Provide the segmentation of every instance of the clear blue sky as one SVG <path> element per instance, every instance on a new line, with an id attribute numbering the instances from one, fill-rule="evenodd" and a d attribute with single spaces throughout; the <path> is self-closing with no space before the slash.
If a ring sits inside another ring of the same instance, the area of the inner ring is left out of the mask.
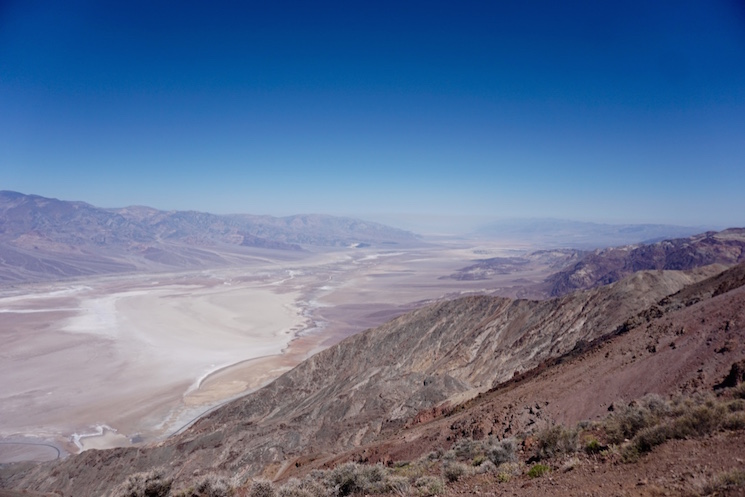
<path id="1" fill-rule="evenodd" d="M 0 188 L 113 207 L 140 203 L 159 208 L 283 215 L 312 212 L 392 219 L 398 216 L 556 217 L 596 221 L 728 225 L 745 225 L 745 5 L 742 1 L 490 2 L 312 1 L 292 2 L 0 1 Z"/>

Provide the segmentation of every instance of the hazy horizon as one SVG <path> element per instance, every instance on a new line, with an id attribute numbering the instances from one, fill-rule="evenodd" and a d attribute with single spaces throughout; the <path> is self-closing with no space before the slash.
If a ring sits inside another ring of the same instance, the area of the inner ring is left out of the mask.
<path id="1" fill-rule="evenodd" d="M 456 226 L 481 219 L 554 218 L 606 223 L 641 223 L 723 227 L 745 225 L 742 188 L 745 178 L 745 8 L 736 1 L 629 3 L 620 6 L 593 2 L 497 4 L 431 2 L 355 4 L 337 2 L 207 5 L 193 1 L 166 5 L 135 1 L 113 6 L 85 0 L 52 5 L 7 1 L 0 8 L 0 188 L 108 207 L 142 205 L 167 210 L 284 215 L 311 213 L 352 216 L 397 226 Z"/>

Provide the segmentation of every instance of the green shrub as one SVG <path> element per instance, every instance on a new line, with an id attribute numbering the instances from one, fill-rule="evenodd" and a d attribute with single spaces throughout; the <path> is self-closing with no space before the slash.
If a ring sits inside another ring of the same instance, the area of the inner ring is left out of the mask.
<path id="1" fill-rule="evenodd" d="M 129 476 L 125 482 L 115 489 L 113 495 L 116 497 L 165 497 L 169 494 L 172 484 L 172 480 L 164 477 L 163 472 L 158 470 L 153 471 L 138 473 Z"/>
<path id="2" fill-rule="evenodd" d="M 597 439 L 591 438 L 586 441 L 585 446 L 585 452 L 588 454 L 597 454 L 601 452 L 604 448 Z"/>
<path id="3" fill-rule="evenodd" d="M 538 463 L 531 467 L 527 474 L 531 478 L 536 478 L 542 476 L 550 470 L 549 466 L 542 464 Z"/>

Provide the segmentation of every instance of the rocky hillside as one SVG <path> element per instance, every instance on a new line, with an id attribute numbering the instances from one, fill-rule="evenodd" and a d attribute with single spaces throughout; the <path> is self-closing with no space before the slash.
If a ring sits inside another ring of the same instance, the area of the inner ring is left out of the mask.
<path id="1" fill-rule="evenodd" d="M 53 465 L 28 468 L 17 467 L 3 475 L 8 486 L 44 491 L 59 491 L 67 495 L 102 494 L 120 482 L 127 474 L 160 467 L 184 486 L 202 471 L 214 471 L 246 477 L 261 474 L 275 477 L 310 460 L 322 460 L 399 438 L 406 431 L 447 406 L 461 402 L 544 367 L 550 361 L 580 353 L 591 343 L 617 335 L 624 336 L 630 329 L 699 302 L 710 301 L 730 295 L 743 283 L 743 267 L 721 274 L 722 266 L 712 266 L 688 272 L 674 271 L 640 272 L 611 285 L 542 302 L 486 297 L 470 297 L 423 308 L 351 338 L 316 355 L 266 387 L 213 412 L 186 431 L 154 447 L 88 451 Z M 523 410 L 501 418 L 492 416 L 492 424 L 505 421 L 512 431 L 528 425 L 536 409 L 526 410 L 524 425 L 514 417 Z M 600 383 L 616 381 L 613 371 L 589 375 Z M 573 406 L 584 405 L 587 396 L 563 401 Z M 661 351 L 672 347 L 660 340 Z M 522 398 L 517 405 L 533 402 Z M 624 364 L 637 358 L 629 355 Z"/>
<path id="2" fill-rule="evenodd" d="M 719 232 L 709 232 L 689 237 L 662 241 L 652 244 L 635 245 L 597 250 L 582 257 L 578 262 L 548 278 L 546 287 L 549 295 L 558 296 L 582 289 L 586 289 L 615 282 L 636 271 L 649 270 L 683 270 L 715 263 L 726 264 L 734 264 L 745 261 L 745 228 L 732 228 Z"/>
<path id="3" fill-rule="evenodd" d="M 83 202 L 72 202 L 0 190 L 0 282 L 19 282 L 142 270 L 210 267 L 229 264 L 236 258 L 250 253 L 247 248 L 265 249 L 289 253 L 301 251 L 303 246 L 340 246 L 363 245 L 388 247 L 417 244 L 418 240 L 413 234 L 375 223 L 346 218 L 316 215 L 301 215 L 282 218 L 244 215 L 216 215 L 198 212 L 164 211 L 139 206 L 116 209 L 102 209 Z"/>

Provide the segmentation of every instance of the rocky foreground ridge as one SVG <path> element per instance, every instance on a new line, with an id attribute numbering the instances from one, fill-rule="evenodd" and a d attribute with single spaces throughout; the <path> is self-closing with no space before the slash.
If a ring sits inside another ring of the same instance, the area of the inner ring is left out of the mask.
<path id="1" fill-rule="evenodd" d="M 522 430 L 559 421 L 574 422 L 603 413 L 613 401 L 631 394 L 710 386 L 719 381 L 733 360 L 742 357 L 745 265 L 729 269 L 715 265 L 688 271 L 642 271 L 610 285 L 545 301 L 514 300 L 488 297 L 468 297 L 419 309 L 377 328 L 352 337 L 310 358 L 266 387 L 229 404 L 203 418 L 185 432 L 153 447 L 88 451 L 52 465 L 6 467 L 2 474 L 4 486 L 73 495 L 104 495 L 130 474 L 159 468 L 183 488 L 205 471 L 232 475 L 244 480 L 260 475 L 277 479 L 346 458 L 389 461 L 437 446 L 451 444 L 459 437 L 510 436 Z M 565 392 L 562 398 L 528 387 L 551 373 L 574 364 L 564 380 L 550 379 L 551 388 Z M 596 385 L 598 400 L 578 386 L 577 370 L 586 357 L 593 357 L 594 367 L 584 369 L 585 385 Z M 680 331 L 663 321 L 674 319 L 701 321 L 690 335 L 685 325 L 679 339 L 666 338 Z M 676 356 L 677 343 L 696 343 L 696 354 Z M 616 341 L 633 337 L 639 344 L 617 346 Z M 633 363 L 643 360 L 648 366 L 638 374 Z M 609 349 L 598 353 L 606 342 Z M 718 334 L 709 341 L 706 334 Z"/>

